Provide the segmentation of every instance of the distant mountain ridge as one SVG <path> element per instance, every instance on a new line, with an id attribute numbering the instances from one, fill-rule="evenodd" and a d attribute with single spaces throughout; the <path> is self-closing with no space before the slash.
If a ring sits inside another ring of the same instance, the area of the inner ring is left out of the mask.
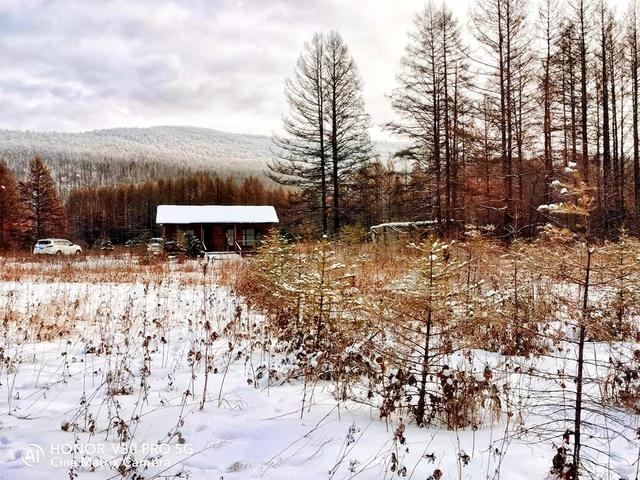
<path id="1" fill-rule="evenodd" d="M 182 126 L 159 126 L 146 128 L 116 128 L 75 133 L 0 130 L 0 155 L 18 175 L 22 177 L 29 159 L 36 155 L 42 155 L 51 166 L 60 182 L 66 189 L 89 184 L 108 184 L 124 181 L 139 181 L 171 175 L 177 175 L 203 171 L 213 172 L 225 176 L 262 176 L 272 155 L 273 142 L 270 136 L 230 133 L 206 128 Z M 375 145 L 382 158 L 387 158 L 394 149 L 393 142 L 380 142 Z"/>
<path id="2" fill-rule="evenodd" d="M 245 172 L 258 175 L 264 168 L 270 153 L 271 142 L 270 137 L 228 133 L 204 128 L 160 126 L 147 128 L 117 128 L 76 133 L 42 132 L 0 130 L 0 156 L 19 169 L 19 163 L 27 161 L 35 155 L 43 155 L 48 161 L 56 163 L 63 158 L 73 161 L 151 162 L 158 162 L 176 166 L 190 170 L 209 170 L 213 168 L 235 173 Z"/>

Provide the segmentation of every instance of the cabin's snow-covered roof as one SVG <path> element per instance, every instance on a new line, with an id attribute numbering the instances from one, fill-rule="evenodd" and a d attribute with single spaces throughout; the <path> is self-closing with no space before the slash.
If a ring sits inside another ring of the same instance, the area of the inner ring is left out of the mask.
<path id="1" fill-rule="evenodd" d="M 194 205 L 159 205 L 157 209 L 156 224 L 182 224 L 205 223 L 278 223 L 279 221 L 277 214 L 273 206 L 248 206 Z"/>

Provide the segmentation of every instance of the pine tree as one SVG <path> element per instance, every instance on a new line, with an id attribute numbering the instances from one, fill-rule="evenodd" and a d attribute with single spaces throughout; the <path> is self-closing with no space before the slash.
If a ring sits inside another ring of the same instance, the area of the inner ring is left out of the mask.
<path id="1" fill-rule="evenodd" d="M 64 207 L 56 185 L 48 166 L 41 157 L 37 156 L 30 163 L 26 178 L 21 185 L 21 191 L 25 209 L 25 219 L 27 223 L 26 234 L 26 240 L 32 243 L 39 238 L 55 235 L 64 235 L 67 228 L 67 221 Z"/>

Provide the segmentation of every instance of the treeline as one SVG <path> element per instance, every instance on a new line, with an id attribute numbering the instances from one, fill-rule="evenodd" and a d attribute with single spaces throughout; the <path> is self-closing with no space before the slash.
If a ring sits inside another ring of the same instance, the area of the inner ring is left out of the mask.
<path id="1" fill-rule="evenodd" d="M 433 220 L 442 234 L 466 224 L 496 225 L 495 231 L 504 238 L 532 235 L 569 201 L 567 191 L 553 186 L 568 181 L 583 186 L 590 199 L 589 231 L 596 235 L 615 235 L 624 226 L 635 233 L 640 212 L 639 52 L 640 5 L 632 0 L 623 16 L 616 16 L 607 3 L 590 0 L 543 0 L 535 10 L 526 0 L 475 0 L 467 31 L 445 5 L 430 3 L 416 16 L 398 72 L 398 85 L 389 97 L 397 118 L 384 127 L 407 146 L 385 165 L 377 157 L 368 133 L 371 124 L 362 95 L 362 79 L 346 43 L 337 32 L 315 34 L 305 46 L 285 89 L 289 109 L 284 118 L 283 134 L 275 137 L 274 156 L 269 165 L 269 178 L 292 189 L 284 215 L 287 229 L 311 235 L 338 233 L 344 224 L 369 225 L 391 221 Z M 72 233 L 88 242 L 103 234 L 118 241 L 136 232 L 153 229 L 152 211 L 159 202 L 242 203 L 236 194 L 216 196 L 222 189 L 209 185 L 198 195 L 171 192 L 185 188 L 157 177 L 137 185 L 136 166 L 131 164 L 131 184 L 81 189 L 69 194 L 69 205 L 79 204 L 80 214 L 73 207 Z M 165 173 L 162 177 L 197 183 L 195 174 Z M 205 173 L 202 183 L 223 181 Z M 120 204 L 117 212 L 97 204 Z M 237 180 L 238 191 L 245 189 L 244 180 Z M 66 172 L 65 185 L 74 184 Z M 280 206 L 276 198 L 263 201 Z"/>
<path id="2" fill-rule="evenodd" d="M 89 186 L 107 186 L 122 183 L 134 183 L 155 179 L 193 175 L 201 172 L 210 173 L 212 169 L 196 168 L 192 166 L 173 163 L 166 159 L 153 159 L 142 156 L 136 157 L 129 152 L 122 152 L 120 158 L 113 154 L 109 157 L 88 154 L 82 155 L 74 152 L 54 151 L 38 155 L 45 159 L 59 188 L 60 193 L 65 197 L 74 189 Z M 22 177 L 27 174 L 29 167 L 29 158 L 37 156 L 30 151 L 20 150 L 13 151 L 5 149 L 2 153 L 2 158 L 18 177 Z M 126 149 L 128 145 L 124 144 L 120 147 Z"/>
<path id="3" fill-rule="evenodd" d="M 408 144 L 396 157 L 412 167 L 401 175 L 393 165 L 375 165 L 368 136 L 369 120 L 362 98 L 362 81 L 346 45 L 338 33 L 317 34 L 304 47 L 292 78 L 285 83 L 289 109 L 284 122 L 285 136 L 275 138 L 278 158 L 270 165 L 273 180 L 299 187 L 307 201 L 307 211 L 318 232 L 338 231 L 353 213 L 346 205 L 351 191 L 361 189 L 362 176 L 369 178 L 374 192 L 393 178 L 395 194 L 380 202 L 381 220 L 434 220 L 441 232 L 465 223 L 494 224 L 505 237 L 533 234 L 539 225 L 549 222 L 549 212 L 565 202 L 564 192 L 553 189 L 554 183 L 574 177 L 565 173 L 575 165 L 593 201 L 592 231 L 613 235 L 624 225 L 634 227 L 640 211 L 640 157 L 638 123 L 639 85 L 639 2 L 632 0 L 623 16 L 617 16 L 605 1 L 577 0 L 543 0 L 536 9 L 527 0 L 477 0 L 471 10 L 468 32 L 446 6 L 432 1 L 416 16 L 398 72 L 398 85 L 390 97 L 397 118 L 386 125 L 387 130 Z M 404 199 L 414 207 L 395 208 Z"/>
<path id="4" fill-rule="evenodd" d="M 0 160 L 0 250 L 12 248 L 29 247 L 39 238 L 54 237 L 67 237 L 88 246 L 96 245 L 101 240 L 108 240 L 117 244 L 122 244 L 130 240 L 159 233 L 155 220 L 157 205 L 163 204 L 274 205 L 284 223 L 288 224 L 288 213 L 294 210 L 297 195 L 293 192 L 270 185 L 254 177 L 238 179 L 210 174 L 191 175 L 163 180 L 150 180 L 140 183 L 123 183 L 112 186 L 98 186 L 75 189 L 70 192 L 65 202 L 46 162 L 40 157 L 35 157 L 30 163 L 24 178 L 19 180 L 4 162 Z"/>
<path id="5" fill-rule="evenodd" d="M 285 217 L 294 194 L 281 188 L 275 188 L 254 177 L 239 179 L 229 177 L 223 178 L 212 174 L 187 176 L 173 179 L 147 181 L 142 183 L 119 184 L 114 186 L 88 187 L 73 190 L 68 196 L 67 205 L 71 237 L 91 246 L 101 239 L 108 239 L 113 242 L 122 244 L 129 240 L 146 235 L 158 235 L 159 231 L 155 221 L 157 206 L 161 204 L 230 205 L 274 205 L 280 217 Z"/>

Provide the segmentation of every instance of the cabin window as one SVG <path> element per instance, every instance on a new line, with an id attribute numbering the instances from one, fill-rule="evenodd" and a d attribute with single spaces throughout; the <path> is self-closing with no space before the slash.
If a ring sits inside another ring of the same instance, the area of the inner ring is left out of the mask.
<path id="1" fill-rule="evenodd" d="M 242 230 L 242 237 L 243 245 L 248 246 L 254 246 L 257 240 L 256 230 L 252 228 L 246 228 Z"/>

